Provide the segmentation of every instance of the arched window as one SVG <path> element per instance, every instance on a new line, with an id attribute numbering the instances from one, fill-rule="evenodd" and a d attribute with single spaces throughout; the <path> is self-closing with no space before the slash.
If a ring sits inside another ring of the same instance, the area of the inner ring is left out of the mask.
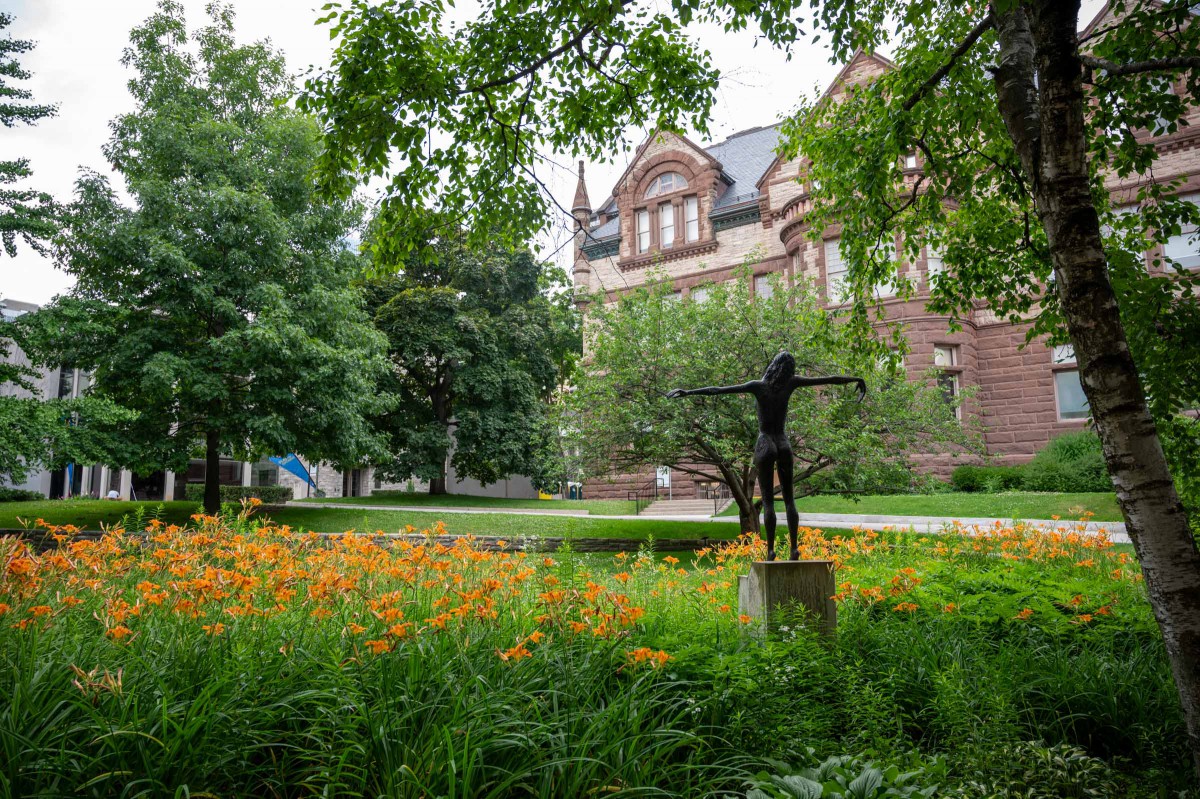
<path id="1" fill-rule="evenodd" d="M 681 174 L 673 172 L 669 172 L 658 176 L 650 185 L 643 196 L 647 199 L 685 189 L 688 187 L 687 181 Z"/>

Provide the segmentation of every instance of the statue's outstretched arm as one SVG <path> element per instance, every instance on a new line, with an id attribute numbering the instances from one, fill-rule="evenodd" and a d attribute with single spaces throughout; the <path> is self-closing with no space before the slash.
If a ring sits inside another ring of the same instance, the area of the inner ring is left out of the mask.
<path id="1" fill-rule="evenodd" d="M 674 389 L 667 393 L 667 398 L 675 398 L 687 396 L 707 396 L 729 394 L 755 393 L 761 381 L 756 380 L 737 385 L 716 387 L 706 387 L 688 390 L 682 389 Z"/>
<path id="2" fill-rule="evenodd" d="M 808 387 L 819 385 L 835 385 L 856 384 L 858 389 L 860 402 L 865 397 L 866 385 L 862 378 L 850 376 L 827 376 L 807 378 L 807 377 L 792 377 L 791 388 Z"/>

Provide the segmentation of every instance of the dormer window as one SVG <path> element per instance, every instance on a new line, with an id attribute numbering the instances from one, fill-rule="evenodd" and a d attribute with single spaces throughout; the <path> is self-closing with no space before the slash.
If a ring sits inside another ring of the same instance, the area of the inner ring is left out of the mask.
<path id="1" fill-rule="evenodd" d="M 645 191 L 644 198 L 648 199 L 686 189 L 689 186 L 686 180 L 681 174 L 674 172 L 667 172 L 657 177 Z"/>

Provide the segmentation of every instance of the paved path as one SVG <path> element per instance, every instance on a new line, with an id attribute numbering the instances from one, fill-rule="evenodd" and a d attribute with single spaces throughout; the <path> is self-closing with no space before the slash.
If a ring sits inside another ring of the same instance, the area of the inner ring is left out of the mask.
<path id="1" fill-rule="evenodd" d="M 800 525 L 811 527 L 846 528 L 860 527 L 876 530 L 887 528 L 912 528 L 918 531 L 935 534 L 956 522 L 965 527 L 981 526 L 992 527 L 998 522 L 1003 526 L 1011 525 L 1014 520 L 1010 518 L 946 517 L 800 513 L 799 518 Z M 330 503 L 291 501 L 286 504 L 292 507 L 310 507 L 445 514 L 504 514 L 538 516 L 560 516 L 623 520 L 648 520 L 646 516 L 626 515 L 594 515 L 584 511 L 552 509 L 436 507 Z M 1106 531 L 1115 543 L 1130 543 L 1124 524 L 1119 522 L 1089 522 L 1085 530 L 1090 533 Z M 660 521 L 736 523 L 736 517 L 700 515 L 655 515 L 652 519 Z M 1075 523 L 1067 521 L 1041 520 L 1022 520 L 1027 524 L 1049 530 Z"/>

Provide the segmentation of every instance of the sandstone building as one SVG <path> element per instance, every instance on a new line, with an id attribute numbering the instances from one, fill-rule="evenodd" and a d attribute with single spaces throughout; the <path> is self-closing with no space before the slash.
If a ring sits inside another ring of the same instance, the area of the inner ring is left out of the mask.
<path id="1" fill-rule="evenodd" d="M 752 275 L 752 296 L 771 290 L 766 276 L 780 272 L 785 280 L 804 275 L 824 292 L 831 311 L 839 306 L 841 285 L 847 270 L 839 250 L 840 229 L 833 225 L 813 241 L 805 217 L 811 187 L 802 181 L 803 160 L 777 158 L 778 126 L 745 130 L 706 148 L 682 136 L 666 133 L 651 135 L 640 147 L 608 199 L 593 209 L 584 180 L 582 163 L 572 213 L 577 223 L 573 278 L 580 294 L 600 293 L 611 301 L 622 291 L 645 283 L 650 266 L 667 275 L 680 298 L 703 299 L 706 284 L 729 279 L 753 250 L 761 255 Z M 1038 339 L 1025 345 L 1028 324 L 1010 324 L 981 307 L 960 322 L 962 330 L 950 332 L 950 318 L 926 311 L 930 277 L 950 267 L 926 246 L 919 261 L 900 264 L 900 273 L 913 281 L 918 291 L 908 300 L 892 297 L 893 287 L 877 287 L 888 319 L 904 326 L 910 349 L 905 365 L 912 376 L 940 366 L 942 385 L 954 392 L 973 385 L 975 394 L 966 412 L 980 416 L 988 453 L 1008 462 L 1024 462 L 1054 437 L 1087 426 L 1088 411 L 1071 347 L 1050 347 Z M 1160 157 L 1153 174 L 1160 181 L 1183 178 L 1182 195 L 1200 203 L 1200 114 L 1193 106 L 1188 125 L 1156 139 Z M 881 56 L 860 52 L 843 68 L 826 92 L 830 98 L 893 67 Z M 644 473 L 591 480 L 584 489 L 587 497 L 620 496 L 654 478 L 653 470 Z M 1186 230 L 1162 248 L 1184 268 L 1200 268 L 1195 230 Z M 709 486 L 697 485 L 692 477 L 676 470 L 671 476 L 673 497 L 705 496 Z M 1131 202 L 1133 182 L 1109 184 L 1117 205 Z M 915 153 L 905 163 L 905 174 L 916 174 L 922 166 Z M 1146 253 L 1148 269 L 1162 269 L 1153 263 L 1161 252 Z"/>

